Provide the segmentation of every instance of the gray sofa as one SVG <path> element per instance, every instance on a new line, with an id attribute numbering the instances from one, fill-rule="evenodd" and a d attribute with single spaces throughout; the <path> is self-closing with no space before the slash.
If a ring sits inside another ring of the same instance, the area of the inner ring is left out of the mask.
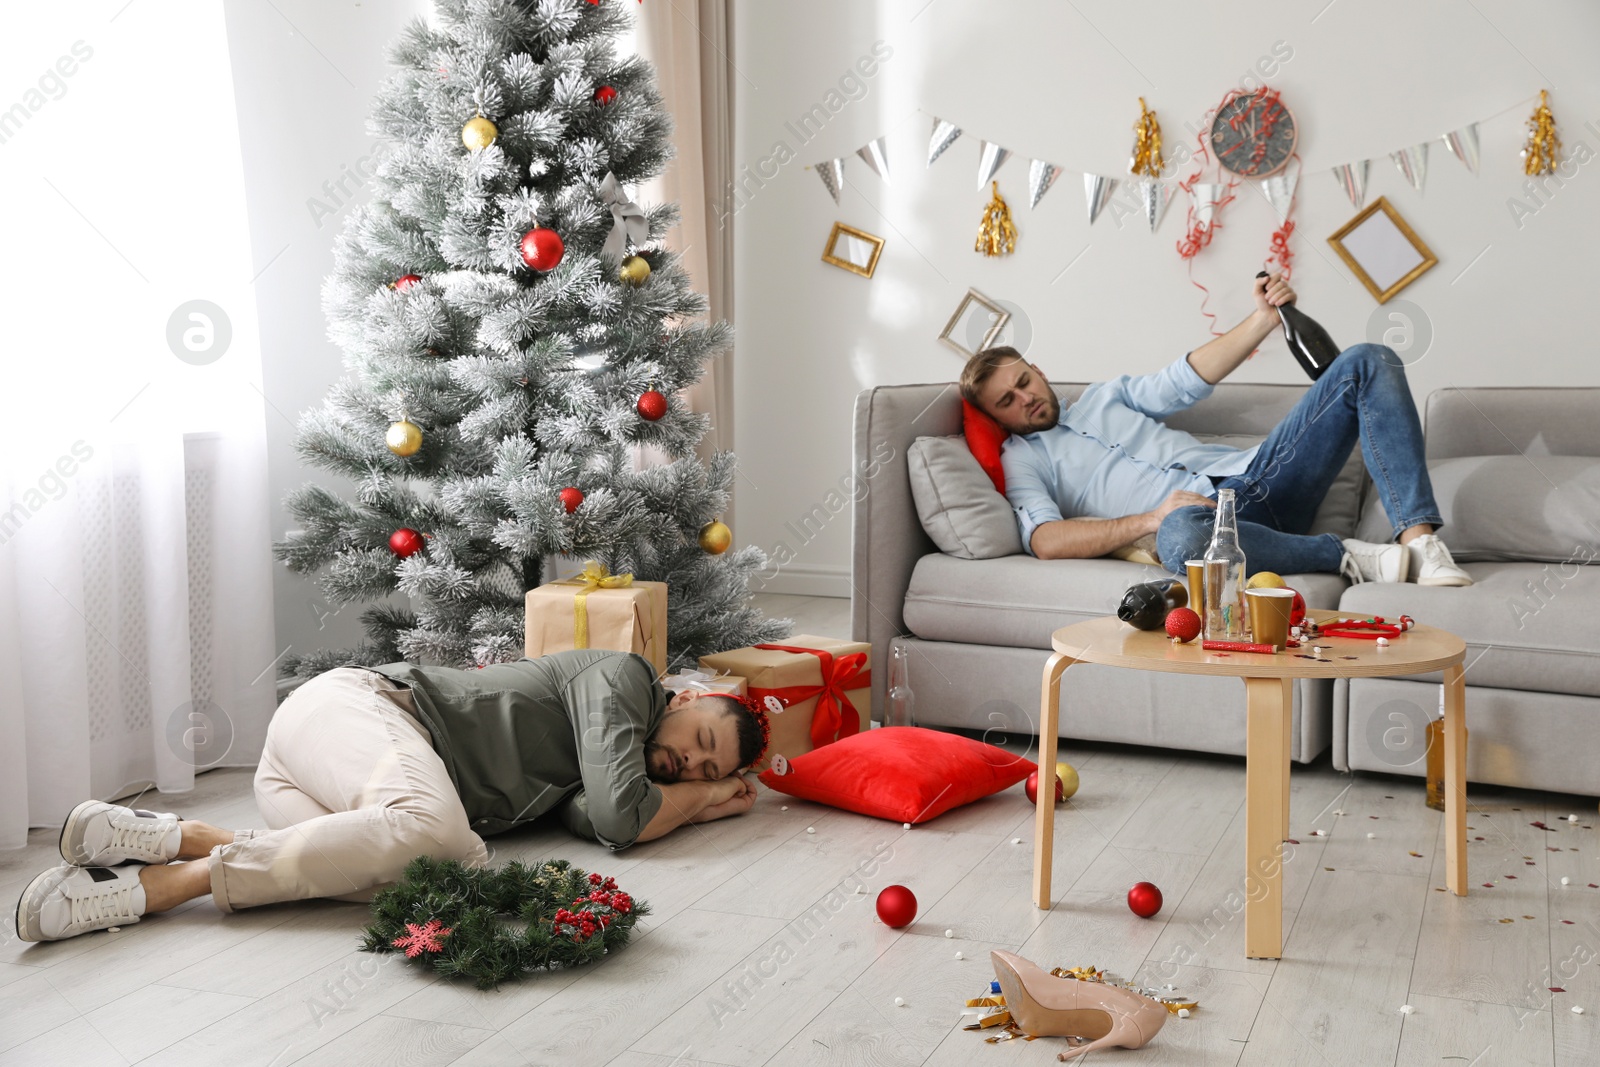
<path id="1" fill-rule="evenodd" d="M 916 438 L 960 434 L 960 402 L 953 385 L 882 386 L 859 394 L 855 408 L 854 449 L 858 462 L 891 453 L 854 507 L 852 531 L 853 638 L 872 643 L 875 662 L 886 665 L 892 645 L 904 645 L 910 655 L 916 717 L 921 724 L 1010 733 L 1037 733 L 1040 679 L 1054 629 L 1112 612 L 1128 585 L 1167 573 L 1158 567 L 1111 559 L 1041 561 L 1026 555 L 967 560 L 940 552 L 918 521 L 906 455 Z M 1313 607 L 1412 616 L 1459 631 L 1468 640 L 1469 777 L 1475 781 L 1600 793 L 1593 715 L 1600 713 L 1600 640 L 1573 625 L 1600 593 L 1600 568 L 1541 563 L 1484 561 L 1466 564 L 1480 584 L 1468 589 L 1425 589 L 1412 585 L 1351 587 L 1336 574 L 1284 575 Z M 1079 664 L 1062 679 L 1061 736 L 1243 756 L 1245 716 L 1242 684 L 1235 679 L 1166 675 Z M 1296 685 L 1291 755 L 1307 763 L 1331 747 L 1336 767 L 1421 774 L 1421 730 L 1438 703 L 1438 676 L 1419 680 L 1303 681 Z M 1430 464 L 1455 457 L 1517 456 L 1529 450 L 1600 457 L 1600 390 L 1584 390 L 1453 390 L 1434 395 L 1426 409 Z M 1305 392 L 1303 386 L 1223 384 L 1206 400 L 1168 420 L 1177 429 L 1242 445 L 1261 438 Z M 1312 529 L 1384 540 L 1390 533 L 1356 450 L 1325 502 Z M 1531 615 L 1503 625 L 1489 618 L 1513 592 L 1556 572 L 1565 585 Z M 875 671 L 873 710 L 880 717 L 885 671 Z M 1055 390 L 1070 404 L 1086 386 L 1057 383 Z M 1600 557 L 1599 513 L 1589 542 Z M 1561 431 L 1548 432 L 1547 415 Z M 1569 463 L 1557 477 L 1572 478 Z"/>

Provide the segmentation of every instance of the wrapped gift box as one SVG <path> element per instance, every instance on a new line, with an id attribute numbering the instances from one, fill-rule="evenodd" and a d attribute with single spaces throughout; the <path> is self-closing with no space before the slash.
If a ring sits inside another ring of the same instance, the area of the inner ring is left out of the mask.
<path id="1" fill-rule="evenodd" d="M 664 688 L 674 694 L 686 689 L 692 689 L 704 692 L 726 694 L 743 697 L 747 693 L 747 681 L 744 677 L 735 675 L 718 675 L 707 671 L 689 670 L 662 678 L 661 682 Z"/>
<path id="2" fill-rule="evenodd" d="M 526 593 L 526 655 L 531 658 L 575 648 L 611 649 L 639 653 L 652 663 L 659 675 L 665 673 L 667 656 L 667 583 L 632 581 L 630 575 L 608 576 L 597 564 L 590 564 L 578 577 L 542 585 Z"/>
<path id="3" fill-rule="evenodd" d="M 701 671 L 733 674 L 747 679 L 747 693 L 768 709 L 772 740 L 766 756 L 756 769 L 766 769 L 778 755 L 790 759 L 833 741 L 868 728 L 870 717 L 870 644 L 800 634 L 781 643 L 752 646 L 700 658 Z"/>

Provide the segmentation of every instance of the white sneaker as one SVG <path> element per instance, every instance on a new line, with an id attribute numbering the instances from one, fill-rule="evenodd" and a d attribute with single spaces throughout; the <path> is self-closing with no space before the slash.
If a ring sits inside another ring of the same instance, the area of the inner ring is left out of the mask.
<path id="1" fill-rule="evenodd" d="M 1416 583 L 1423 586 L 1463 587 L 1473 585 L 1473 579 L 1455 563 L 1445 543 L 1435 534 L 1417 536 L 1405 546 L 1409 553 L 1411 566 L 1416 575 Z"/>
<path id="2" fill-rule="evenodd" d="M 1340 573 L 1356 585 L 1365 582 L 1380 582 L 1395 583 L 1404 582 L 1407 576 L 1410 557 L 1407 547 L 1396 543 L 1380 544 L 1365 542 L 1353 539 L 1343 539 L 1344 554 L 1340 566 Z"/>
<path id="3" fill-rule="evenodd" d="M 17 904 L 16 929 L 20 940 L 31 942 L 60 940 L 84 933 L 139 921 L 146 908 L 145 892 L 139 878 L 140 866 L 115 868 L 98 866 L 84 867 L 65 865 L 50 869 L 36 877 L 24 890 Z"/>
<path id="4" fill-rule="evenodd" d="M 178 856 L 181 838 L 177 815 L 157 813 L 91 800 L 78 804 L 66 818 L 59 839 L 60 854 L 66 863 L 78 866 L 109 866 L 131 861 L 152 864 L 167 863 Z"/>

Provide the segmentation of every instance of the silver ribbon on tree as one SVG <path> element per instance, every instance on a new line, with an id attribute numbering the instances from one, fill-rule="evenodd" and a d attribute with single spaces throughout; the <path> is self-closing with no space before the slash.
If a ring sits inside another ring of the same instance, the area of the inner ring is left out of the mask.
<path id="1" fill-rule="evenodd" d="M 627 245 L 630 240 L 635 246 L 643 245 L 649 238 L 648 223 L 644 212 L 637 204 L 627 199 L 620 183 L 609 170 L 599 187 L 602 200 L 610 209 L 613 217 L 613 227 L 601 251 L 602 256 L 619 265 L 625 257 Z"/>

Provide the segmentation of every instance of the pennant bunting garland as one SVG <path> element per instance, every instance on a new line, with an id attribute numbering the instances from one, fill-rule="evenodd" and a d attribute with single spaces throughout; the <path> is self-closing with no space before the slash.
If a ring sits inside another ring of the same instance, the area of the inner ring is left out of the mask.
<path id="1" fill-rule="evenodd" d="M 1417 192 L 1422 192 L 1425 180 L 1428 148 L 1428 142 L 1422 143 L 1392 152 L 1391 156 L 1400 172 Z"/>
<path id="2" fill-rule="evenodd" d="M 1198 228 L 1209 229 L 1214 221 L 1215 209 L 1223 201 L 1227 188 L 1226 183 L 1203 183 L 1195 182 L 1189 189 L 1191 197 L 1195 223 Z"/>
<path id="3" fill-rule="evenodd" d="M 1092 225 L 1110 199 L 1118 183 L 1116 179 L 1085 173 L 1084 178 L 1089 223 Z"/>
<path id="4" fill-rule="evenodd" d="M 1473 123 L 1463 128 L 1443 135 L 1442 140 L 1454 156 L 1476 176 L 1479 166 L 1479 142 L 1477 124 Z"/>
<path id="5" fill-rule="evenodd" d="M 1172 197 L 1173 183 L 1146 178 L 1133 183 L 1135 194 L 1141 205 L 1149 223 L 1151 232 L 1155 233 L 1159 227 Z"/>
<path id="6" fill-rule="evenodd" d="M 1370 161 L 1363 160 L 1358 162 L 1339 165 L 1333 168 L 1333 173 L 1340 186 L 1349 198 L 1353 206 L 1359 209 L 1364 203 L 1366 183 Z"/>
<path id="7" fill-rule="evenodd" d="M 935 117 L 929 143 L 927 164 L 930 168 L 943 152 L 961 136 L 962 131 L 952 123 Z"/>
<path id="8" fill-rule="evenodd" d="M 1259 184 L 1263 193 L 1276 212 L 1280 226 L 1287 222 L 1289 212 L 1291 208 L 1300 170 L 1298 158 L 1291 158 L 1288 164 L 1275 174 L 1261 180 Z"/>
<path id="9" fill-rule="evenodd" d="M 996 143 L 984 140 L 981 145 L 977 187 L 980 190 L 991 181 L 998 170 L 1009 157 L 1011 152 Z"/>
<path id="10" fill-rule="evenodd" d="M 884 136 L 879 136 L 857 150 L 857 154 L 886 184 L 890 184 L 890 177 L 886 154 L 886 140 Z"/>
<path id="11" fill-rule="evenodd" d="M 1031 160 L 1029 172 L 1029 182 L 1030 208 L 1036 208 L 1038 203 L 1064 170 L 1044 160 Z"/>
<path id="12" fill-rule="evenodd" d="M 839 158 L 814 164 L 814 168 L 837 205 L 840 202 L 843 180 L 843 160 Z"/>

